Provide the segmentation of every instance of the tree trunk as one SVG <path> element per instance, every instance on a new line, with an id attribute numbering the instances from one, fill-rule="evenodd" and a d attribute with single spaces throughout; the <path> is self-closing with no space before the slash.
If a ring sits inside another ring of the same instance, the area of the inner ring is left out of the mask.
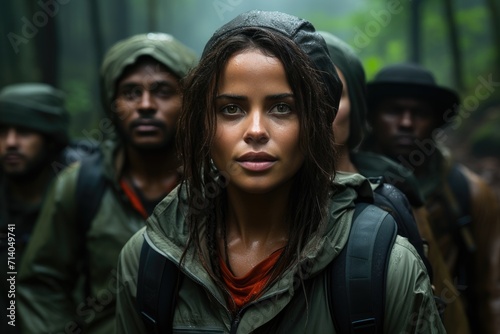
<path id="1" fill-rule="evenodd" d="M 158 28 L 157 15 L 158 4 L 157 0 L 148 0 L 148 31 L 151 32 L 156 32 Z"/>
<path id="2" fill-rule="evenodd" d="M 112 39 L 113 43 L 119 40 L 125 39 L 125 38 L 129 37 L 130 14 L 129 9 L 129 5 L 128 1 L 114 0 L 111 4 L 113 9 L 112 11 L 114 19 L 111 25 Z"/>
<path id="3" fill-rule="evenodd" d="M 452 0 L 444 0 L 443 4 L 444 6 L 446 21 L 448 29 L 448 35 L 450 46 L 452 58 L 452 77 L 456 87 L 459 91 L 463 91 L 465 87 L 464 86 L 462 66 L 462 56 L 460 51 L 457 24 L 454 15 L 454 5 Z"/>
<path id="4" fill-rule="evenodd" d="M 493 71 L 493 77 L 497 79 L 497 82 L 500 77 L 500 5 L 498 4 L 498 0 L 487 0 L 486 5 L 490 14 L 491 20 L 490 18 L 491 29 L 493 41 L 493 46 L 495 50 L 495 57 L 493 61 L 494 66 Z"/>
<path id="5" fill-rule="evenodd" d="M 59 77 L 59 42 L 57 25 L 57 19 L 48 16 L 47 24 L 39 29 L 39 35 L 35 37 L 36 53 L 35 59 L 37 59 L 39 70 L 40 68 L 40 80 L 53 86 L 58 87 Z"/>
<path id="6" fill-rule="evenodd" d="M 27 14 L 24 18 L 26 19 L 24 24 L 32 26 L 33 33 L 29 41 L 34 43 L 34 61 L 38 70 L 38 75 L 31 80 L 46 83 L 58 87 L 58 71 L 59 49 L 59 41 L 57 31 L 57 25 L 56 16 L 53 17 L 47 13 L 39 6 L 37 2 L 26 0 L 25 3 Z"/>
<path id="7" fill-rule="evenodd" d="M 26 45 L 20 42 L 17 36 L 23 37 L 22 36 L 20 28 L 16 27 L 16 19 L 19 20 L 20 14 L 19 12 L 15 10 L 14 6 L 11 1 L 5 1 L 2 5 L 3 10 L 0 13 L 0 35 L 7 37 L 2 39 L 2 43 L 0 47 L 0 71 L 2 74 L 0 77 L 0 87 L 4 86 L 23 79 L 21 78 L 22 72 L 19 67 L 20 63 L 18 54 L 21 50 L 26 49 Z"/>
<path id="8" fill-rule="evenodd" d="M 409 44 L 410 55 L 409 60 L 414 63 L 420 63 L 421 57 L 420 58 L 421 52 L 421 5 L 424 0 L 415 0 L 411 2 L 410 13 L 409 40 L 410 46 Z"/>
<path id="9" fill-rule="evenodd" d="M 99 6 L 97 0 L 88 0 L 89 7 L 89 11 L 91 19 L 89 21 L 91 29 L 91 34 L 94 45 L 95 60 L 97 65 L 96 68 L 100 68 L 100 65 L 104 54 L 103 47 L 102 31 L 101 27 L 100 14 Z"/>

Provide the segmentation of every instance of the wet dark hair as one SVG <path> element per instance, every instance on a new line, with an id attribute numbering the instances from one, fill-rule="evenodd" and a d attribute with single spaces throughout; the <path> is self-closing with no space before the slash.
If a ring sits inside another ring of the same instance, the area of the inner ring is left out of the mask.
<path id="1" fill-rule="evenodd" d="M 289 229 L 288 245 L 284 250 L 270 281 L 277 277 L 290 265 L 298 260 L 300 253 L 311 236 L 325 224 L 327 203 L 331 189 L 331 180 L 335 172 L 335 158 L 334 141 L 331 125 L 338 102 L 332 100 L 320 78 L 321 73 L 317 70 L 304 52 L 288 37 L 271 29 L 250 27 L 241 29 L 229 36 L 219 39 L 204 54 L 197 67 L 188 75 L 183 83 L 183 104 L 178 126 L 178 144 L 183 164 L 185 180 L 181 184 L 182 189 L 186 190 L 188 207 L 187 222 L 190 233 L 190 243 L 194 244 L 198 254 L 204 254 L 206 268 L 217 283 L 223 285 L 218 259 L 217 232 L 225 229 L 226 188 L 230 175 L 225 171 L 216 171 L 211 163 L 210 152 L 216 129 L 216 116 L 215 99 L 222 74 L 228 61 L 233 55 L 248 50 L 258 50 L 269 56 L 278 58 L 284 66 L 288 81 L 294 94 L 300 122 L 299 144 L 305 155 L 304 163 L 294 178 L 287 211 L 287 225 Z M 215 184 L 219 188 L 214 191 Z"/>

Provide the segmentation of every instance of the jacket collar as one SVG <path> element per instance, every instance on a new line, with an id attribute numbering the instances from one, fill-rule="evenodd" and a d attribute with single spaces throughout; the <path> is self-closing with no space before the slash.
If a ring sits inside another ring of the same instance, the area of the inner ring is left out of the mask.
<path id="1" fill-rule="evenodd" d="M 298 278 L 306 279 L 317 276 L 340 253 L 347 241 L 349 234 L 355 201 L 359 197 L 371 199 L 373 195 L 370 183 L 360 174 L 338 173 L 332 182 L 332 191 L 328 211 L 328 220 L 322 230 L 313 235 L 300 255 L 299 261 L 285 272 L 281 280 L 274 283 L 260 299 L 274 297 L 282 301 L 282 307 L 292 298 L 295 291 L 300 285 L 295 284 Z M 188 231 L 185 223 L 186 207 L 184 190 L 179 194 L 180 189 L 178 185 L 156 208 L 152 216 L 147 220 L 146 241 L 157 251 L 178 265 L 188 239 Z M 183 268 L 189 277 L 205 286 L 221 304 L 225 305 L 223 294 L 213 282 L 203 267 L 199 257 L 190 249 L 185 256 Z M 199 227 L 204 230 L 204 225 Z"/>

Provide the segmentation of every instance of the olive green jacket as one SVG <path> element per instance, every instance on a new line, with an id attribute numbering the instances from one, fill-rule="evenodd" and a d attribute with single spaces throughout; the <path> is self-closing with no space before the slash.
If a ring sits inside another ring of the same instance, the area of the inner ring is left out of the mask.
<path id="1" fill-rule="evenodd" d="M 182 269 L 186 277 L 182 280 L 173 319 L 174 333 L 229 333 L 232 327 L 234 333 L 336 333 L 328 305 L 325 268 L 340 253 L 348 238 L 354 206 L 353 201 L 358 195 L 371 196 L 370 184 L 359 174 L 339 174 L 334 185 L 334 194 L 331 199 L 327 227 L 310 238 L 300 257 L 300 262 L 288 269 L 281 278 L 270 286 L 263 295 L 243 308 L 236 317 L 232 317 L 221 290 L 212 281 L 203 267 L 198 256 L 193 256 L 193 250 L 189 249 Z M 141 247 L 144 242 L 150 243 L 154 249 L 172 261 L 178 264 L 185 247 L 188 235 L 184 219 L 185 211 L 184 194 L 178 195 L 178 187 L 159 204 L 147 222 L 147 227 L 135 234 L 122 250 L 118 265 L 117 333 L 147 333 L 141 318 L 136 309 L 136 287 Z M 392 250 L 388 272 L 384 333 L 443 333 L 444 330 L 433 299 L 430 283 L 424 265 L 411 244 L 405 239 L 398 236 Z M 300 285 L 299 272 L 306 281 Z"/>
<path id="2" fill-rule="evenodd" d="M 75 198 L 76 183 L 80 167 L 79 163 L 72 165 L 59 174 L 48 194 L 24 257 L 18 278 L 17 302 L 23 333 L 56 333 L 77 332 L 77 325 L 84 329 L 81 333 L 106 334 L 114 332 L 114 321 L 116 288 L 116 264 L 120 250 L 130 237 L 144 225 L 145 219 L 134 210 L 118 183 L 120 164 L 118 152 L 122 152 L 114 142 L 110 141 L 102 143 L 104 161 L 103 172 L 108 182 L 99 208 L 86 235 L 82 235 L 82 230 L 78 223 L 77 201 L 82 199 Z M 85 295 L 85 273 L 83 252 L 87 250 L 90 295 Z"/>

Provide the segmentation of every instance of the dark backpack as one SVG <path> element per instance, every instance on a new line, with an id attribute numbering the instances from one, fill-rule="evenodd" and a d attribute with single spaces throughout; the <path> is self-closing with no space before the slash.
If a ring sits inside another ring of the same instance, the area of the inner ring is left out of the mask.
<path id="1" fill-rule="evenodd" d="M 380 183 L 374 192 L 375 205 L 361 201 L 356 204 L 352 225 L 347 244 L 337 258 L 329 265 L 327 278 L 330 289 L 328 298 L 333 321 L 340 333 L 382 333 L 385 307 L 385 292 L 386 272 L 390 252 L 397 234 L 407 237 L 424 259 L 423 245 L 407 199 L 398 189 L 380 179 L 372 179 L 369 181 Z M 155 250 L 145 240 L 141 251 L 137 287 L 137 306 L 149 333 L 172 333 L 172 324 L 177 288 L 182 275 L 177 266 Z M 426 263 L 429 274 L 433 271 Z M 385 206 L 389 211 L 380 208 Z"/>

